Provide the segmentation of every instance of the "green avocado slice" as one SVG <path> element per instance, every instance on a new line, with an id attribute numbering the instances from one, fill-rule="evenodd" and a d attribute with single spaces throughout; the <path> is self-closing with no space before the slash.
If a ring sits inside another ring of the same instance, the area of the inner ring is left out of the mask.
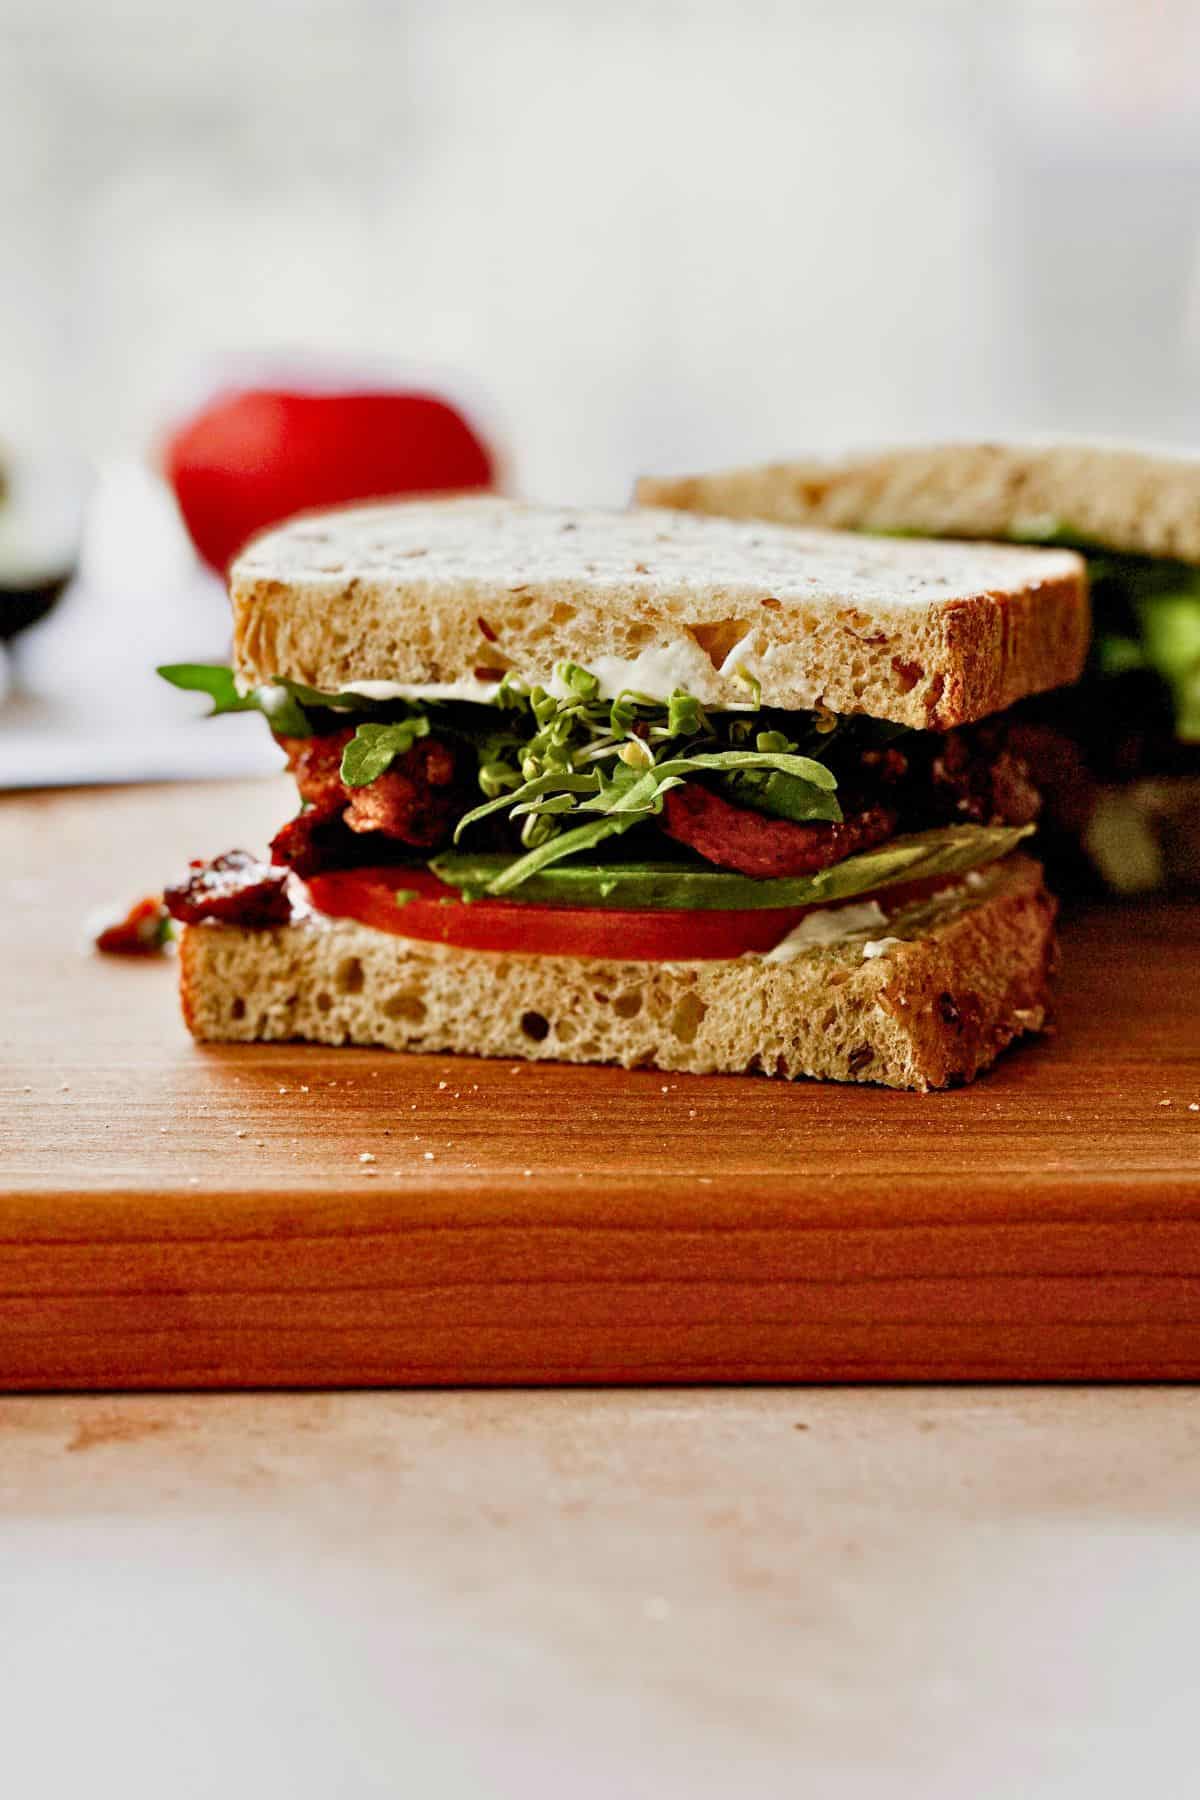
<path id="1" fill-rule="evenodd" d="M 926 831 L 897 838 L 881 847 L 854 855 L 812 876 L 758 879 L 693 863 L 658 861 L 596 863 L 564 862 L 527 878 L 510 900 L 548 905 L 619 909 L 735 910 L 794 907 L 828 902 L 934 876 L 960 874 L 1002 858 L 1033 832 L 1033 827 L 988 827 L 964 825 Z M 432 872 L 470 899 L 485 897 L 490 886 L 515 859 L 506 855 L 448 852 L 431 861 Z"/>

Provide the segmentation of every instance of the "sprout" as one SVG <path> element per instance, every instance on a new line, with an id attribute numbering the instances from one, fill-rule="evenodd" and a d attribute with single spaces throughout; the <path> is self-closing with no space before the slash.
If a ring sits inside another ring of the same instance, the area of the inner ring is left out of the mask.
<path id="1" fill-rule="evenodd" d="M 648 747 L 640 738 L 634 736 L 627 739 L 619 749 L 618 754 L 622 762 L 632 768 L 644 769 L 653 766 L 654 758 Z"/>

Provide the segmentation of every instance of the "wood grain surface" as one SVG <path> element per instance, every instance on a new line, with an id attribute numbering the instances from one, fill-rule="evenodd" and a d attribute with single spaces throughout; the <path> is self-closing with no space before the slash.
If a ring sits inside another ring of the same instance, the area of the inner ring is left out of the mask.
<path id="1" fill-rule="evenodd" d="M 189 856 L 262 841 L 288 803 L 281 783 L 9 797 L 0 807 L 0 1386 L 26 1388 L 646 1381 L 1200 1377 L 1200 954 L 1197 909 L 1157 905 L 1094 912 L 1067 925 L 1056 1038 L 1014 1053 L 972 1089 L 927 1097 L 856 1088 L 290 1047 L 194 1048 L 179 1021 L 170 968 L 89 957 L 82 927 L 88 909 L 158 885 Z"/>

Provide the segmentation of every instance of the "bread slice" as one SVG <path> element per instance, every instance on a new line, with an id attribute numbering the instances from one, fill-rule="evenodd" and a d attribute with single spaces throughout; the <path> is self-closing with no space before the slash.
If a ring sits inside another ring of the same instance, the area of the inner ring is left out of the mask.
<path id="1" fill-rule="evenodd" d="M 680 478 L 644 477 L 635 488 L 638 503 L 745 519 L 878 532 L 901 531 L 977 539 L 1032 536 L 1057 528 L 1082 542 L 1119 551 L 1200 564 L 1200 457 L 1097 444 L 1033 444 L 961 443 L 884 449 L 830 460 L 804 459 Z"/>
<path id="2" fill-rule="evenodd" d="M 861 901 L 848 917 L 858 927 L 840 941 L 808 947 L 787 961 L 752 954 L 732 961 L 641 962 L 467 951 L 398 937 L 348 921 L 319 918 L 262 931 L 206 923 L 184 929 L 180 946 L 185 1019 L 196 1038 L 213 1042 L 303 1040 L 390 1048 L 704 1072 L 758 1071 L 927 1090 L 969 1081 L 1019 1035 L 1040 1029 L 1046 1020 L 1055 910 L 1037 863 L 1019 854 L 964 878 L 937 897 L 864 924 Z"/>
<path id="3" fill-rule="evenodd" d="M 623 513 L 531 507 L 489 497 L 369 507 L 298 520 L 254 543 L 232 569 L 236 670 L 245 685 L 289 678 L 327 692 L 371 681 L 489 695 L 504 672 L 546 683 L 561 659 L 592 667 L 608 694 L 627 686 L 662 698 L 682 686 L 713 708 L 744 705 L 754 677 L 768 706 L 860 712 L 919 728 L 946 729 L 1003 709 L 1021 697 L 1076 679 L 1085 657 L 1089 620 L 1083 563 L 1071 552 L 859 539 L 648 511 Z"/>

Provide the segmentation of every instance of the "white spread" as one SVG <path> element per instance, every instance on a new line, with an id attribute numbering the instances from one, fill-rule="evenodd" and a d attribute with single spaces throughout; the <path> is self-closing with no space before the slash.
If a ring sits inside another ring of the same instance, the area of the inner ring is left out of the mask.
<path id="1" fill-rule="evenodd" d="M 599 681 L 598 698 L 612 700 L 629 689 L 664 703 L 679 688 L 693 693 L 711 684 L 713 671 L 707 657 L 692 639 L 679 639 L 665 646 L 647 649 L 633 659 L 601 654 L 588 659 L 587 668 Z M 417 682 L 370 679 L 344 683 L 338 692 L 356 695 L 371 702 L 406 701 L 459 701 L 494 704 L 500 680 L 484 681 L 471 674 L 450 682 Z M 529 688 L 540 685 L 559 700 L 572 693 L 556 668 L 550 676 L 525 675 L 514 669 L 511 677 Z M 264 697 L 268 711 L 273 697 L 278 705 L 287 697 L 284 687 L 265 686 Z M 721 673 L 728 673 L 732 663 L 728 657 Z M 740 646 L 730 653 L 736 663 Z M 239 681 L 239 691 L 246 691 L 246 685 Z"/>
<path id="2" fill-rule="evenodd" d="M 832 945 L 861 932 L 887 924 L 887 917 L 876 900 L 820 909 L 806 915 L 762 960 L 768 963 L 786 962 L 814 948 Z"/>
<path id="3" fill-rule="evenodd" d="M 987 885 L 991 870 L 970 871 L 963 881 L 952 881 L 922 901 L 911 902 L 889 918 L 876 899 L 820 908 L 809 913 L 777 944 L 760 958 L 763 962 L 778 964 L 791 960 L 813 949 L 833 945 L 901 919 L 922 931 L 936 924 L 941 916 L 963 902 L 969 889 L 975 892 Z M 864 960 L 879 959 L 905 940 L 893 935 L 867 938 L 861 953 Z"/>
<path id="4" fill-rule="evenodd" d="M 682 638 L 660 647 L 648 648 L 633 659 L 611 655 L 593 655 L 587 659 L 586 667 L 599 680 L 599 698 L 610 700 L 627 690 L 638 692 L 653 700 L 665 702 L 678 688 L 694 693 L 712 682 L 712 672 L 710 661 L 693 639 Z M 562 699 L 569 692 L 556 669 L 546 686 L 551 694 Z"/>
<path id="5" fill-rule="evenodd" d="M 485 704 L 494 703 L 501 678 L 486 682 L 475 676 L 466 676 L 452 682 L 431 683 L 401 682 L 385 680 L 366 680 L 347 683 L 339 690 L 377 703 L 395 700 L 424 701 L 466 701 Z"/>

